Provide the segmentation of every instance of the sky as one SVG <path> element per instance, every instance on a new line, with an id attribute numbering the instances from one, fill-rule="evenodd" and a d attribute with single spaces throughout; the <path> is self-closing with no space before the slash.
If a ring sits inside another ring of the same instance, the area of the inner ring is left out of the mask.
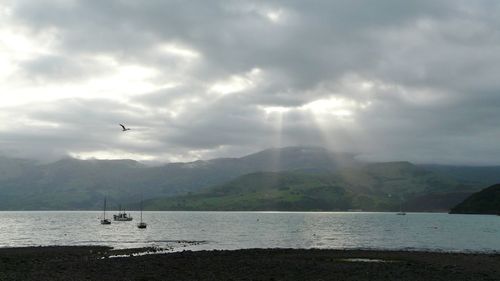
<path id="1" fill-rule="evenodd" d="M 320 0 L 245 1 L 167 0 L 0 0 L 0 155 L 50 161 L 65 157 L 171 162 L 243 155 L 268 148 L 300 145 L 325 147 L 333 151 L 355 153 L 359 159 L 370 161 L 405 160 L 420 163 L 483 165 L 500 164 L 500 1 L 438 1 L 360 0 L 342 1 Z M 124 124 L 132 130 L 123 133 L 118 123 Z"/>

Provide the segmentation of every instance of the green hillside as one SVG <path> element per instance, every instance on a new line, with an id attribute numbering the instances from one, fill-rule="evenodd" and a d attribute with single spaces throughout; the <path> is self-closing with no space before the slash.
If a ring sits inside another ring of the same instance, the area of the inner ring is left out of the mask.
<path id="1" fill-rule="evenodd" d="M 500 214 L 500 184 L 496 184 L 478 192 L 473 194 L 455 207 L 451 209 L 450 213 L 457 214 Z"/>
<path id="2" fill-rule="evenodd" d="M 323 177 L 289 172 L 278 173 L 272 172 L 265 172 L 246 175 L 228 183 L 196 194 L 157 200 L 151 200 L 146 203 L 147 209 L 194 210 L 302 210 L 345 209 L 351 206 L 350 198 L 344 189 L 338 186 L 327 177 Z"/>
<path id="3" fill-rule="evenodd" d="M 145 208 L 153 210 L 283 210 L 292 211 L 307 210 L 338 210 L 361 209 L 369 211 L 386 211 L 397 210 L 401 202 L 427 194 L 439 192 L 445 194 L 478 189 L 471 186 L 462 185 L 450 178 L 433 173 L 407 162 L 393 162 L 389 163 L 370 164 L 355 168 L 346 168 L 333 173 L 315 174 L 307 174 L 299 172 L 268 172 L 254 173 L 242 176 L 225 184 L 215 186 L 196 193 L 176 197 L 148 200 Z"/>

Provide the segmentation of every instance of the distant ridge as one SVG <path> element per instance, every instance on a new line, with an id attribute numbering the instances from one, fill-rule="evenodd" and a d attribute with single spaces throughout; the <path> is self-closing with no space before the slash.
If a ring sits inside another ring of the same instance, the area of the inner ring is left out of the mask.
<path id="1" fill-rule="evenodd" d="M 468 166 L 446 165 L 419 165 L 426 169 L 450 176 L 462 182 L 470 182 L 475 183 L 479 182 L 483 183 L 487 186 L 500 182 L 500 166 Z"/>
<path id="2" fill-rule="evenodd" d="M 271 148 L 236 159 L 255 169 L 257 171 L 277 171 L 300 170 L 333 170 L 342 167 L 353 166 L 359 164 L 354 158 L 354 154 L 346 153 L 334 153 L 322 147 L 308 146 L 300 146 L 297 147 Z M 214 162 L 220 161 L 220 159 L 210 160 Z"/>
<path id="3" fill-rule="evenodd" d="M 135 206 L 142 193 L 145 199 L 162 198 L 196 193 L 202 190 L 227 183 L 247 174 L 273 172 L 297 173 L 304 175 L 322 175 L 342 172 L 342 179 L 350 186 L 340 186 L 350 192 L 365 193 L 371 198 L 383 198 L 369 193 L 378 191 L 382 183 L 390 195 L 395 197 L 402 183 L 411 185 L 416 190 L 409 190 L 405 199 L 413 198 L 427 188 L 431 192 L 440 192 L 435 202 L 454 202 L 447 199 L 448 188 L 457 187 L 460 192 L 475 192 L 479 188 L 490 185 L 492 180 L 500 175 L 498 169 L 489 167 L 483 168 L 454 167 L 450 170 L 443 171 L 443 167 L 416 165 L 408 162 L 368 163 L 357 161 L 354 154 L 333 152 L 321 147 L 298 146 L 294 147 L 271 148 L 241 157 L 204 160 L 182 163 L 172 163 L 156 166 L 149 166 L 133 160 L 83 160 L 68 158 L 51 163 L 41 163 L 31 160 L 0 157 L 0 210 L 65 210 L 100 209 L 103 196 L 107 195 L 109 209 L 117 208 L 119 203 L 126 207 Z M 429 171 L 435 175 L 429 177 Z M 389 205 L 380 209 L 389 209 Z M 442 195 L 441 190 L 447 190 Z M 463 177 L 471 174 L 470 178 Z M 458 168 L 461 172 L 454 172 Z"/>

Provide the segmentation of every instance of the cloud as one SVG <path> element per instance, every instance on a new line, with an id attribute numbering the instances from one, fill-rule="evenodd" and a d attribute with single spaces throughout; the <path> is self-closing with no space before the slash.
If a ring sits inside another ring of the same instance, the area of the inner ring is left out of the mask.
<path id="1" fill-rule="evenodd" d="M 297 145 L 323 145 L 333 150 L 354 152 L 369 160 L 406 160 L 431 163 L 499 164 L 500 151 L 495 140 L 500 134 L 496 121 L 499 117 L 500 33 L 499 4 L 494 1 L 341 1 L 146 1 L 116 1 L 2 0 L 0 13 L 0 89 L 1 101 L 0 151 L 6 154 L 47 160 L 70 155 L 78 157 L 125 158 L 165 161 L 175 161 L 244 154 L 272 146 Z M 124 135 L 115 127 L 123 122 L 134 129 Z"/>

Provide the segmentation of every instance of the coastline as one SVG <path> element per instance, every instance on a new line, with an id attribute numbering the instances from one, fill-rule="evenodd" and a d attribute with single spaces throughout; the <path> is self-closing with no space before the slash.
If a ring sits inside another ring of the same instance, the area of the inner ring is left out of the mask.
<path id="1" fill-rule="evenodd" d="M 169 280 L 500 280 L 500 253 L 458 253 L 411 251 L 361 250 L 291 249 L 262 249 L 191 251 L 134 256 L 132 254 L 156 249 L 140 249 L 114 250 L 109 247 L 93 246 L 54 246 L 46 247 L 0 248 L 0 280 Z M 118 258 L 108 258 L 114 255 L 123 256 Z"/>

